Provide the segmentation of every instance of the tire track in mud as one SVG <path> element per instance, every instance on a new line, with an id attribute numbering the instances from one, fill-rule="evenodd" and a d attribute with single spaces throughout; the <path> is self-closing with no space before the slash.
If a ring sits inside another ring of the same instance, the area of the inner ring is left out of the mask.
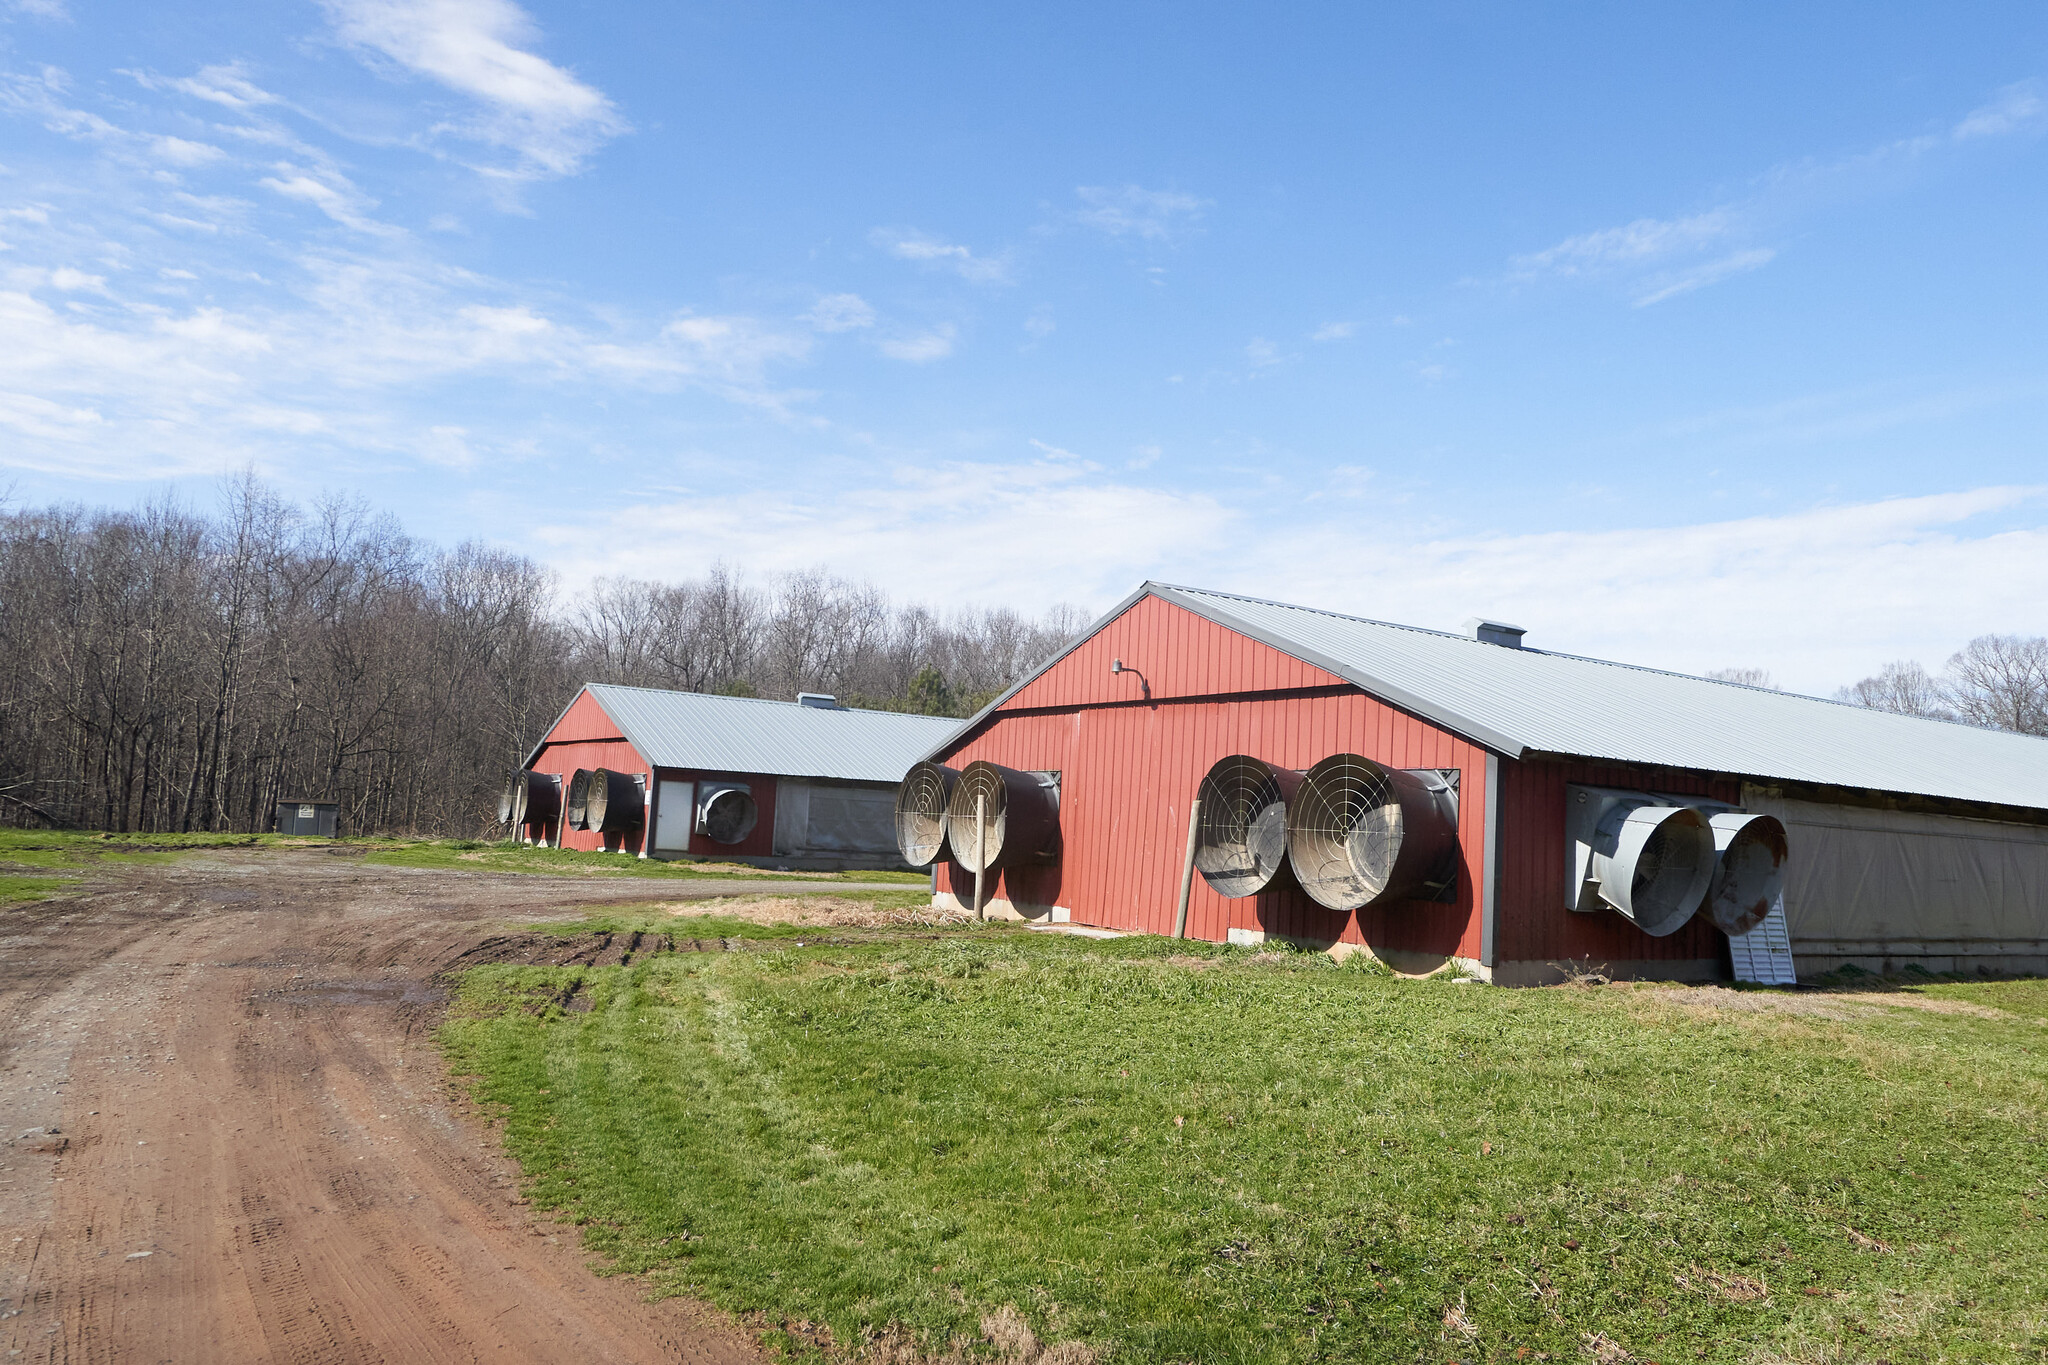
<path id="1" fill-rule="evenodd" d="M 573 957 L 590 965 L 631 962 L 651 953 L 724 948 L 655 934 L 507 935 L 492 926 L 576 906 L 647 900 L 651 887 L 561 879 L 375 868 L 299 850 L 214 854 L 141 871 L 63 902 L 14 910 L 0 923 L 0 1120 L 24 1119 L 0 1140 L 0 1362 L 238 1362 L 682 1361 L 725 1364 L 761 1359 L 747 1331 L 682 1299 L 648 1304 L 634 1281 L 592 1275 L 570 1229 L 533 1220 L 517 1193 L 516 1171 L 449 1085 L 431 1041 L 446 994 L 443 972 L 476 961 Z M 756 886 L 700 882 L 685 895 L 730 895 Z M 32 1116 L 40 1137 L 20 1142 Z"/>

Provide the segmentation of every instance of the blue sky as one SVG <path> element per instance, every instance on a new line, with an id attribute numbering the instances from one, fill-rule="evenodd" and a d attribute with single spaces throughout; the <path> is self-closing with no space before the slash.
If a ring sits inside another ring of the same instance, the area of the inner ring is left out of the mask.
<path id="1" fill-rule="evenodd" d="M 580 6 L 500 0 L 329 0 L 261 5 L 0 0 L 0 471 L 15 499 L 131 503 L 169 488 L 203 506 L 221 473 L 251 464 L 292 494 L 359 493 L 424 537 L 500 540 L 558 565 L 570 587 L 602 572 L 681 577 L 723 557 L 759 575 L 820 564 L 934 604 L 1107 605 L 1148 576 L 1448 628 L 1479 612 L 1528 625 L 1531 643 L 1684 669 L 1760 665 L 1791 687 L 1827 691 L 1900 656 L 1938 663 L 1975 632 L 2048 630 L 2048 12 L 2036 7 L 1526 7 L 927 5 Z"/>

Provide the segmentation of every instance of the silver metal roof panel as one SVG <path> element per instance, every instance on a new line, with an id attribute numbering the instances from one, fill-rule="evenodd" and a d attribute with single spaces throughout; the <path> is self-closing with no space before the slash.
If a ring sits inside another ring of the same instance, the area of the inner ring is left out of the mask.
<path id="1" fill-rule="evenodd" d="M 1510 758 L 1534 751 L 1710 772 L 2048 810 L 2048 739 L 1886 713 L 1822 699 L 1520 646 L 1514 649 L 1474 638 L 1218 592 L 1147 582 L 1064 650 L 952 733 L 941 737 L 924 756 L 936 758 L 1037 677 L 1148 595 L 1154 595 L 1340 677 L 1367 692 Z"/>
<path id="2" fill-rule="evenodd" d="M 1502 647 L 1472 638 L 1214 592 L 1154 584 L 1156 595 L 1335 673 L 1362 688 L 1513 757 L 1530 750 L 1737 775 L 2048 809 L 2048 739 L 1883 712 L 1796 694 L 1535 649 Z"/>
<path id="3" fill-rule="evenodd" d="M 920 757 L 960 725 L 957 719 L 849 709 L 829 709 L 780 701 L 591 683 L 585 687 L 643 758 L 658 767 L 859 781 L 897 783 Z"/>

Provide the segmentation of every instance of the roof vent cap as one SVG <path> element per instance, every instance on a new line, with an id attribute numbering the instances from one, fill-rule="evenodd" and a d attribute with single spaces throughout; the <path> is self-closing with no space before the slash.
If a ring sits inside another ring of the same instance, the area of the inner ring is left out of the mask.
<path id="1" fill-rule="evenodd" d="M 1464 622 L 1464 632 L 1477 641 L 1509 648 L 1520 649 L 1526 632 L 1524 627 L 1476 617 Z"/>
<path id="2" fill-rule="evenodd" d="M 839 705 L 835 695 L 818 693 L 799 693 L 796 700 L 799 705 L 819 709 L 837 710 L 846 708 Z"/>

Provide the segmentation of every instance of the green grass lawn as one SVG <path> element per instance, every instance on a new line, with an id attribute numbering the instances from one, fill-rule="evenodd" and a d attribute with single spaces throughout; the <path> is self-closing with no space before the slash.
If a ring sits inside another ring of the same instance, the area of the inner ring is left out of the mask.
<path id="1" fill-rule="evenodd" d="M 483 967 L 466 974 L 442 1038 L 450 1064 L 498 1112 L 534 1201 L 575 1223 L 606 1264 L 776 1323 L 823 1323 L 844 1351 L 885 1328 L 910 1333 L 936 1352 L 1010 1304 L 1047 1340 L 1089 1343 L 1115 1361 L 2048 1361 L 2048 1038 L 2039 983 L 1936 984 L 1848 997 L 1634 987 L 1509 990 L 1397 979 L 1309 954 L 1262 954 L 1151 938 L 1093 941 L 990 926 L 907 940 L 649 957 L 615 968 Z M 805 1355 L 815 1332 L 780 1338 Z"/>

